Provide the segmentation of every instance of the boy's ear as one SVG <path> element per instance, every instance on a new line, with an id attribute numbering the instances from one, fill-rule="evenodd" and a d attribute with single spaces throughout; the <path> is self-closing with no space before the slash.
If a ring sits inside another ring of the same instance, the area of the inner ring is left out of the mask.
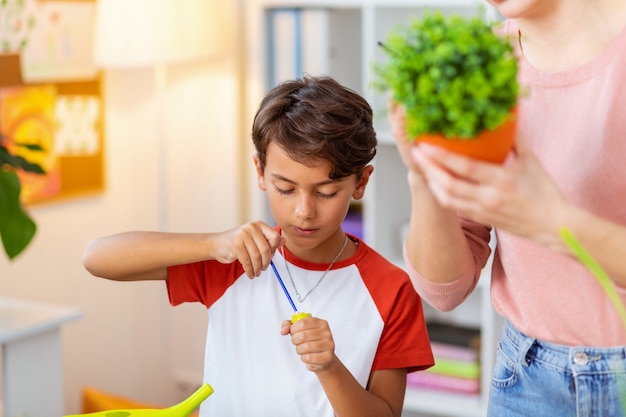
<path id="1" fill-rule="evenodd" d="M 359 200 L 363 198 L 366 186 L 369 182 L 370 176 L 373 172 L 374 168 L 373 165 L 367 165 L 364 169 L 362 175 L 358 181 L 357 185 L 354 191 L 352 196 L 354 200 Z"/>
<path id="2" fill-rule="evenodd" d="M 257 181 L 258 185 L 261 190 L 266 191 L 266 187 L 264 174 L 259 160 L 258 155 L 254 154 L 253 159 L 257 176 Z"/>

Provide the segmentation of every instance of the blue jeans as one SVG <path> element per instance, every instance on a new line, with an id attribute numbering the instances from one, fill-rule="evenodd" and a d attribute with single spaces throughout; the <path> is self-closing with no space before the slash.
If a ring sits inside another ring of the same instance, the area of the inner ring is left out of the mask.
<path id="1" fill-rule="evenodd" d="M 506 321 L 494 368 L 490 394 L 488 413 L 488 417 L 519 417 L 523 416 L 542 417 L 626 417 L 626 347 L 608 348 L 570 347 L 544 342 L 522 334 Z"/>

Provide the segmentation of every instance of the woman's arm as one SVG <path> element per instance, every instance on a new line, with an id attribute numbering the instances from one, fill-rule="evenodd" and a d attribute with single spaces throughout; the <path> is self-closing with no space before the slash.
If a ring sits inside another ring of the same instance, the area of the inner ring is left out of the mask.
<path id="1" fill-rule="evenodd" d="M 469 270 L 473 269 L 474 263 L 470 249 L 454 209 L 442 207 L 433 194 L 424 174 L 424 168 L 417 162 L 429 163 L 415 159 L 414 152 L 415 144 L 407 141 L 405 126 L 405 109 L 391 101 L 389 119 L 393 135 L 396 140 L 397 148 L 403 162 L 408 169 L 408 183 L 411 195 L 411 203 L 409 227 L 405 244 L 406 260 L 414 270 L 427 280 L 436 283 L 447 283 L 457 280 Z"/>
<path id="2" fill-rule="evenodd" d="M 471 250 L 459 221 L 457 214 L 454 210 L 442 207 L 436 200 L 422 177 L 409 172 L 408 182 L 411 194 L 411 207 L 409 225 L 405 243 L 406 260 L 419 274 L 427 280 L 434 283 L 449 283 L 457 280 L 469 271 L 475 269 Z"/>
<path id="3" fill-rule="evenodd" d="M 462 157 L 431 146 L 418 145 L 411 153 L 423 171 L 429 187 L 438 203 L 442 206 L 460 213 L 476 222 L 493 225 L 496 229 L 503 230 L 524 237 L 553 250 L 573 255 L 560 236 L 563 227 L 567 227 L 606 271 L 608 275 L 622 286 L 626 285 L 626 227 L 599 217 L 581 208 L 565 198 L 524 142 L 518 139 L 514 153 L 509 161 L 503 165 L 488 164 Z"/>

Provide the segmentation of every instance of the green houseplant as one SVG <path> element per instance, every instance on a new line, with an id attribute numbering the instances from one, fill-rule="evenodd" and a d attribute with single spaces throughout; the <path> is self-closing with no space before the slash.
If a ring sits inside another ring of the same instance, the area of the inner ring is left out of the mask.
<path id="1" fill-rule="evenodd" d="M 25 210 L 20 200 L 21 186 L 17 171 L 21 169 L 22 171 L 44 174 L 43 169 L 38 165 L 30 162 L 21 156 L 9 151 L 8 140 L 0 133 L 0 235 L 5 253 L 12 260 L 26 248 L 33 238 L 36 232 L 36 224 Z M 43 151 L 38 145 L 15 144 L 16 148 L 25 147 L 32 151 Z"/>
<path id="2" fill-rule="evenodd" d="M 42 148 L 37 145 L 24 144 L 13 141 L 0 131 L 0 237 L 4 251 L 11 261 L 30 244 L 37 230 L 36 224 L 24 208 L 21 202 L 21 185 L 17 171 L 21 171 L 43 174 L 44 170 L 37 164 L 30 162 L 20 155 L 22 149 L 38 152 L 43 152 Z M 24 29 L 17 37 L 9 31 L 3 30 L 8 28 L 0 27 L 0 64 L 3 68 L 3 77 L 0 81 L 0 87 L 10 87 L 22 85 L 20 52 L 25 48 L 28 42 L 28 37 L 35 24 L 34 16 L 29 12 L 16 14 L 14 23 Z"/>
<path id="3" fill-rule="evenodd" d="M 439 12 L 431 12 L 405 26 L 396 27 L 381 45 L 388 59 L 383 63 L 374 63 L 374 89 L 390 92 L 392 101 L 402 106 L 406 114 L 405 126 L 408 137 L 415 140 L 437 139 L 441 145 L 448 147 L 448 143 L 459 142 L 460 147 L 477 146 L 467 143 L 475 140 L 485 132 L 491 132 L 507 124 L 510 144 L 506 145 L 506 154 L 512 145 L 512 136 L 514 132 L 515 112 L 519 90 L 517 79 L 517 62 L 511 40 L 495 33 L 493 25 L 478 17 L 467 18 L 456 15 L 444 15 Z M 484 157 L 473 155 L 486 160 L 503 160 L 502 155 Z"/>

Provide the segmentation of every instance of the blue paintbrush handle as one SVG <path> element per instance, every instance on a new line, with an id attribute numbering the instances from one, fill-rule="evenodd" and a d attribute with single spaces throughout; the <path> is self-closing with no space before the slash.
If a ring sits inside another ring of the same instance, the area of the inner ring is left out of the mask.
<path id="1" fill-rule="evenodd" d="M 271 266 L 275 274 L 277 279 L 281 286 L 286 296 L 294 311 L 295 312 L 297 313 L 298 311 L 286 287 L 285 286 L 283 281 L 275 266 L 275 265 L 272 260 L 271 262 Z"/>

